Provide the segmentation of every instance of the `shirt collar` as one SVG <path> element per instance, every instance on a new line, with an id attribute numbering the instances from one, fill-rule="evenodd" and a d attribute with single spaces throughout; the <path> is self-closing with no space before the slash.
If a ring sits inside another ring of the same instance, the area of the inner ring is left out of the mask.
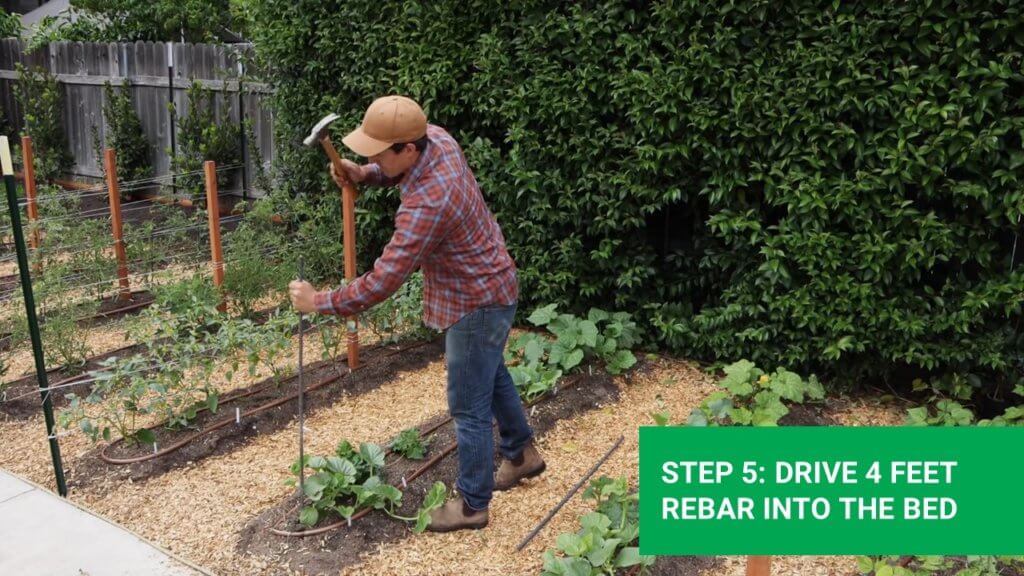
<path id="1" fill-rule="evenodd" d="M 402 179 L 400 184 L 403 194 L 407 193 L 412 190 L 416 183 L 426 170 L 429 165 L 433 163 L 434 159 L 434 151 L 437 147 L 435 142 L 430 141 L 426 148 L 422 151 L 416 163 Z"/>

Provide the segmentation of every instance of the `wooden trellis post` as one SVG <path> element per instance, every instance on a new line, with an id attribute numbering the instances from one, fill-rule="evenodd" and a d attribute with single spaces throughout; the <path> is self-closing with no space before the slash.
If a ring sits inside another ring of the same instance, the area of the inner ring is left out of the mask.
<path id="1" fill-rule="evenodd" d="M 346 180 L 342 193 L 344 265 L 346 282 L 351 282 L 357 278 L 356 259 L 355 210 L 355 202 L 356 192 L 354 184 Z M 354 315 L 346 319 L 348 362 L 348 367 L 353 370 L 359 366 L 358 316 Z M 339 173 L 344 174 L 339 162 L 337 162 Z"/>
<path id="2" fill-rule="evenodd" d="M 220 233 L 219 220 L 220 216 L 216 172 L 216 165 L 214 161 L 205 161 L 204 166 L 207 197 L 207 211 L 210 235 L 211 255 L 213 270 L 213 280 L 215 286 L 222 295 L 222 300 L 218 307 L 219 311 L 226 312 L 227 308 L 226 302 L 223 298 L 224 266 Z"/>
<path id="3" fill-rule="evenodd" d="M 746 576 L 770 576 L 771 572 L 771 556 L 748 556 L 747 563 Z"/>
<path id="4" fill-rule="evenodd" d="M 106 148 L 104 156 L 104 162 L 106 173 L 115 253 L 118 263 L 118 274 L 120 289 L 119 299 L 124 300 L 129 300 L 131 296 L 130 287 L 128 276 L 127 260 L 123 234 L 119 188 L 118 186 L 116 158 L 114 149 Z"/>
<path id="5" fill-rule="evenodd" d="M 34 225 L 38 219 L 37 193 L 34 169 L 34 154 L 31 136 L 22 136 L 23 175 L 26 198 L 28 219 L 32 228 L 28 241 L 30 247 L 34 250 L 38 250 L 40 243 L 39 231 Z M 41 260 L 37 259 L 32 269 L 36 272 L 41 272 Z"/>

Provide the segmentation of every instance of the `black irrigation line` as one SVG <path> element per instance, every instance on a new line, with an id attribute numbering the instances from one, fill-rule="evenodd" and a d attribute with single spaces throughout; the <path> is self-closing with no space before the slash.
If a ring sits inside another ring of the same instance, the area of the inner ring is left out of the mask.
<path id="1" fill-rule="evenodd" d="M 242 418 L 247 418 L 280 406 L 298 398 L 299 391 L 257 406 L 244 412 L 240 412 L 234 417 L 226 418 L 193 433 L 167 447 L 142 456 L 127 458 L 115 458 L 108 455 L 107 451 L 125 440 L 121 438 L 104 447 L 100 454 L 101 459 L 108 464 L 125 465 L 142 462 L 158 458 L 182 448 L 197 439 L 214 431 L 232 424 L 238 424 Z M 354 372 L 401 353 L 430 344 L 430 340 L 398 348 L 376 359 L 371 363 L 361 364 L 356 368 L 349 368 L 348 372 L 340 373 L 329 377 L 305 390 L 308 393 L 327 386 Z M 256 390 L 229 398 L 223 398 L 219 402 L 226 402 L 255 394 L 272 386 L 279 386 L 283 383 L 270 382 Z M 165 422 L 146 428 L 151 431 L 165 425 Z M 386 346 L 367 347 L 369 352 Z M 342 360 L 347 365 L 347 358 Z"/>
<path id="2" fill-rule="evenodd" d="M 369 514 L 375 508 L 365 508 L 353 514 L 350 519 L 343 519 L 337 522 L 318 528 L 296 532 L 282 530 L 272 527 L 267 529 L 275 535 L 286 537 L 305 537 L 323 534 L 345 526 L 351 526 L 351 523 Z M 428 471 L 446 457 L 457 449 L 457 442 L 453 441 L 415 470 L 410 475 L 403 478 L 404 483 L 410 483 Z M 576 374 L 566 379 L 565 383 L 561 386 L 548 392 L 533 400 L 524 404 L 524 408 L 530 408 L 542 402 L 555 397 L 559 392 L 564 391 L 576 386 L 583 378 L 583 374 Z M 452 420 L 450 415 L 438 424 L 429 428 L 428 431 L 421 432 L 421 436 L 426 436 Z M 493 423 L 492 429 L 497 424 Z"/>
<path id="3" fill-rule="evenodd" d="M 105 372 L 101 368 L 65 379 L 47 388 L 38 388 L 29 393 L 20 395 L 6 400 L 13 401 L 21 398 L 38 394 L 42 391 L 49 395 L 51 391 L 66 388 L 76 387 L 95 383 L 101 379 L 91 374 Z M 174 362 L 158 361 L 140 369 L 121 373 L 122 376 L 151 373 L 161 368 L 182 366 L 182 362 Z M 216 359 L 223 355 L 218 351 L 210 352 L 213 348 L 206 348 L 206 353 L 197 354 L 192 357 L 196 359 Z M 111 354 L 131 348 L 135 345 L 130 345 L 106 354 Z"/>
<path id="4" fill-rule="evenodd" d="M 620 435 L 618 439 L 613 445 L 587 472 L 581 479 L 577 481 L 565 495 L 545 517 L 519 544 L 516 548 L 516 552 L 520 552 L 547 524 L 557 513 L 578 491 L 586 481 L 593 476 L 596 472 L 622 444 L 624 440 L 624 436 Z"/>
<path id="5" fill-rule="evenodd" d="M 96 378 L 89 378 L 91 372 L 99 372 L 103 370 L 92 370 L 60 380 L 44 389 L 35 388 L 31 393 L 11 398 L 4 397 L 3 401 L 13 401 L 31 395 L 37 394 L 41 391 L 48 393 L 53 390 L 86 384 L 94 382 Z M 86 364 L 97 361 L 100 357 L 111 357 L 135 347 L 145 345 L 138 343 L 132 343 L 113 350 L 96 355 L 86 360 Z M 156 362 L 151 367 L 125 373 L 130 374 L 143 373 L 162 366 L 179 365 L 178 363 Z M 48 374 L 62 370 L 66 366 L 57 366 L 46 370 Z M 214 358 L 220 354 L 198 355 L 204 358 Z M 271 307 L 263 312 L 271 312 L 278 311 L 279 307 Z M 25 374 L 17 379 L 21 379 L 32 376 L 32 374 Z M 262 324 L 263 320 L 256 323 Z M 106 314 L 117 312 L 113 311 Z"/>

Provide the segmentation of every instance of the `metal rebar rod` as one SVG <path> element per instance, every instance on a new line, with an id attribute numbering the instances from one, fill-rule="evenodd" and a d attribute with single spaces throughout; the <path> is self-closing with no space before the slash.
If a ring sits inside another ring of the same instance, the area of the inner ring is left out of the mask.
<path id="1" fill-rule="evenodd" d="M 535 537 L 582 486 L 600 467 L 624 441 L 624 436 L 620 436 L 615 443 L 604 455 L 587 473 L 583 478 L 579 480 L 553 509 L 548 514 L 524 539 L 517 547 L 515 551 L 519 552 Z"/>
<path id="2" fill-rule="evenodd" d="M 304 379 L 303 362 L 304 340 L 304 314 L 300 311 L 298 317 L 298 386 L 299 390 L 298 399 L 299 433 L 299 472 L 300 476 L 299 481 L 300 492 L 304 493 L 304 471 L 305 467 L 304 456 Z M 300 256 L 298 260 L 298 278 L 300 281 L 304 280 L 304 259 Z"/>

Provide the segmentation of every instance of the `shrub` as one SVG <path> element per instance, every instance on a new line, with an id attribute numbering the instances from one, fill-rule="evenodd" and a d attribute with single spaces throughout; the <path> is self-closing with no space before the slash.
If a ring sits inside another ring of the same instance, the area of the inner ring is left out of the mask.
<path id="1" fill-rule="evenodd" d="M 1020 330 L 1024 269 L 1010 260 L 1024 207 L 1020 38 L 1024 32 L 1021 8 L 1012 2 L 853 3 L 661 1 L 638 10 L 630 1 L 501 3 L 411 2 L 384 12 L 372 1 L 256 0 L 253 35 L 263 61 L 272 63 L 279 142 L 296 142 L 327 109 L 343 113 L 338 132 L 355 125 L 372 97 L 398 91 L 420 100 L 432 121 L 446 127 L 459 139 L 519 264 L 524 308 L 549 301 L 579 312 L 592 305 L 644 311 L 648 336 L 685 353 L 711 359 L 737 358 L 848 377 L 977 369 L 996 385 L 1024 371 Z M 397 194 L 392 190 L 363 193 L 359 251 L 373 258 L 389 237 Z M 321 153 L 287 146 L 280 153 L 292 192 L 329 188 Z"/>
<path id="2" fill-rule="evenodd" d="M 35 170 L 37 178 L 42 182 L 51 181 L 72 166 L 72 157 L 69 151 L 61 120 L 63 116 L 63 91 L 55 77 L 45 68 L 27 68 L 18 63 L 19 81 L 15 96 L 24 113 L 24 134 L 30 136 L 33 141 Z"/>
<path id="3" fill-rule="evenodd" d="M 144 178 L 150 175 L 152 170 L 150 163 L 150 147 L 144 133 L 141 121 L 136 113 L 128 90 L 115 91 L 109 82 L 104 85 L 104 102 L 103 113 L 106 124 L 105 141 L 100 136 L 97 127 L 93 125 L 93 139 L 98 165 L 105 175 L 104 152 L 106 148 L 113 148 L 116 152 L 118 179 L 122 181 L 132 181 Z"/>

